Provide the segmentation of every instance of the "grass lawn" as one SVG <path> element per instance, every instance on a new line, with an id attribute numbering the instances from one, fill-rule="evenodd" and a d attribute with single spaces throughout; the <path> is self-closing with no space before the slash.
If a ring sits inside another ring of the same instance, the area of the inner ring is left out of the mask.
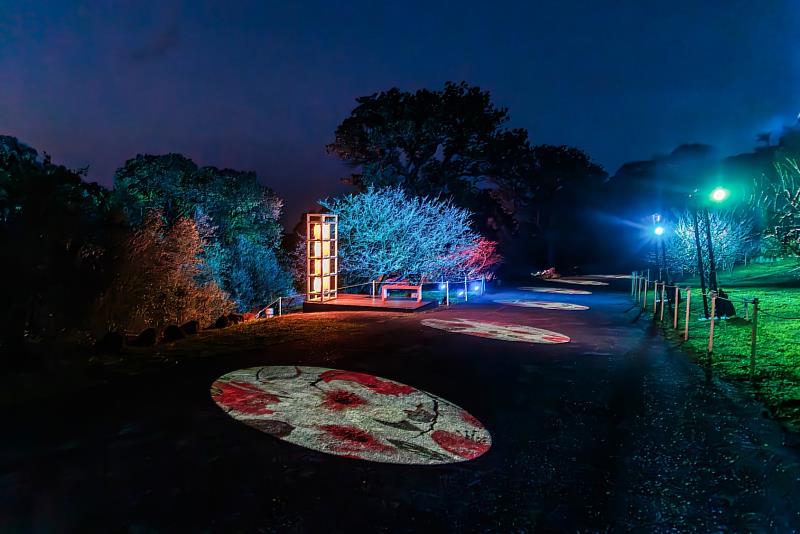
<path id="1" fill-rule="evenodd" d="M 776 417 L 795 430 L 800 430 L 800 272 L 797 260 L 784 260 L 769 264 L 758 264 L 737 268 L 734 272 L 719 275 L 719 285 L 724 288 L 735 305 L 738 317 L 732 319 L 719 321 L 715 325 L 713 353 L 711 357 L 711 368 L 719 376 L 736 381 L 745 381 L 748 387 L 765 402 Z M 709 338 L 709 321 L 699 319 L 703 317 L 703 305 L 698 283 L 694 280 L 687 280 L 679 284 L 693 287 L 688 341 L 683 346 L 705 363 L 706 357 Z M 756 342 L 755 383 L 750 383 L 750 369 L 752 320 L 752 305 L 748 311 L 746 320 L 743 300 L 751 301 L 755 296 L 760 300 Z M 681 306 L 679 316 L 679 332 L 669 334 L 683 342 L 682 332 L 685 309 Z M 665 320 L 667 330 L 671 331 L 671 320 Z"/>

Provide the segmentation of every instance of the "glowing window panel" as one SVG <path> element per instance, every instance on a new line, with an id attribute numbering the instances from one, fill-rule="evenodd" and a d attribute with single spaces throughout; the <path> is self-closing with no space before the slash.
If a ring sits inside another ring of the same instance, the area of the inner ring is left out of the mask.
<path id="1" fill-rule="evenodd" d="M 338 216 L 329 214 L 307 214 L 307 291 L 306 300 L 321 302 L 336 299 L 338 286 L 338 260 L 337 256 L 338 224 Z"/>

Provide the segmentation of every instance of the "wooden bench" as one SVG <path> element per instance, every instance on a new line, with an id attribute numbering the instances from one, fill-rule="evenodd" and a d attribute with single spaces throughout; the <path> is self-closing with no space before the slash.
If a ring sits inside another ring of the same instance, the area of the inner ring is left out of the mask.
<path id="1" fill-rule="evenodd" d="M 387 300 L 389 290 L 408 290 L 412 291 L 416 293 L 416 301 L 419 302 L 422 300 L 422 285 L 400 284 L 388 284 L 381 287 L 381 300 Z"/>

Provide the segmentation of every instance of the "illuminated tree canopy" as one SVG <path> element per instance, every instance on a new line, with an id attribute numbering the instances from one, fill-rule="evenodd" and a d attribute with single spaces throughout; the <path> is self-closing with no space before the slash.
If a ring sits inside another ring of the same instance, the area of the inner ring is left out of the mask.
<path id="1" fill-rule="evenodd" d="M 743 261 L 745 257 L 753 248 L 753 224 L 751 219 L 731 210 L 714 211 L 709 214 L 713 249 L 716 264 L 719 269 L 730 270 L 738 262 Z M 670 231 L 666 243 L 667 263 L 672 270 L 697 274 L 697 253 L 692 215 L 688 210 L 676 215 L 676 221 Z M 704 265 L 707 271 L 709 264 L 709 256 L 706 244 L 706 232 L 703 217 L 699 217 L 699 229 Z"/>
<path id="2" fill-rule="evenodd" d="M 756 192 L 756 198 L 757 204 L 766 210 L 768 223 L 765 233 L 767 237 L 777 241 L 784 250 L 795 255 L 800 255 L 800 166 L 797 159 L 786 158 L 774 163 L 778 179 L 770 180 L 762 179 L 757 183 Z"/>
<path id="3" fill-rule="evenodd" d="M 413 280 L 435 279 L 458 268 L 461 257 L 459 253 L 475 244 L 481 237 L 471 229 L 470 212 L 454 206 L 452 202 L 429 197 L 412 197 L 398 187 L 379 188 L 369 187 L 366 192 L 320 201 L 322 206 L 339 215 L 339 243 L 340 269 L 349 276 L 358 279 L 377 279 L 387 276 L 399 277 Z"/>

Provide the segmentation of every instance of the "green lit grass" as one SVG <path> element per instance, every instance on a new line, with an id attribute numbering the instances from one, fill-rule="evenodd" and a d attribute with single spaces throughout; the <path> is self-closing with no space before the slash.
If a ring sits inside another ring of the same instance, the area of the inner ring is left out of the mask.
<path id="1" fill-rule="evenodd" d="M 759 397 L 763 400 L 777 418 L 796 430 L 800 429 L 800 272 L 794 270 L 799 263 L 795 260 L 784 260 L 770 264 L 758 264 L 737 269 L 732 273 L 719 275 L 719 283 L 726 291 L 736 307 L 737 317 L 729 320 L 717 321 L 715 327 L 713 349 L 710 359 L 711 370 L 718 376 L 734 381 L 742 381 Z M 699 287 L 692 279 L 681 283 L 693 287 L 688 341 L 683 342 L 684 306 L 679 309 L 679 331 L 672 331 L 672 318 L 665 319 L 665 329 L 701 362 L 708 363 L 709 321 L 698 320 L 704 316 Z M 760 311 L 757 323 L 756 353 L 754 382 L 750 382 L 752 319 L 752 306 L 746 320 L 743 300 L 752 301 L 753 297 L 758 297 Z"/>

